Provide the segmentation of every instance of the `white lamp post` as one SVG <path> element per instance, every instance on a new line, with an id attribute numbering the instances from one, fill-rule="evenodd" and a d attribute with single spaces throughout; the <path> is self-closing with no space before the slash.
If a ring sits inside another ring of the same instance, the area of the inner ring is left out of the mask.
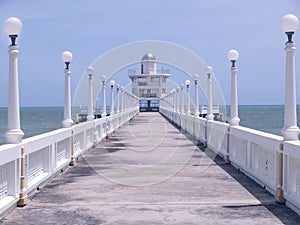
<path id="1" fill-rule="evenodd" d="M 110 115 L 113 115 L 114 113 L 114 95 L 113 90 L 115 83 L 115 81 L 113 80 L 110 81 L 111 91 L 111 102 L 110 107 L 111 107 L 110 111 Z"/>
<path id="2" fill-rule="evenodd" d="M 173 111 L 176 112 L 176 106 L 177 108 L 176 103 L 176 90 L 174 87 L 172 90 L 172 99 Z"/>
<path id="3" fill-rule="evenodd" d="M 298 29 L 299 21 L 297 17 L 291 14 L 288 14 L 283 17 L 281 21 L 281 27 L 286 34 L 288 38 L 285 49 L 286 53 L 286 73 L 285 96 L 285 101 L 284 122 L 284 126 L 282 129 L 282 133 L 285 140 L 290 141 L 294 140 L 298 140 L 299 129 L 297 125 L 296 97 L 295 71 L 295 51 L 296 49 L 295 44 L 292 40 L 292 37 L 295 31 Z"/>
<path id="4" fill-rule="evenodd" d="M 9 82 L 8 105 L 8 116 L 7 129 L 5 135 L 6 143 L 20 143 L 24 135 L 23 131 L 20 128 L 20 117 L 19 96 L 18 73 L 18 62 L 17 57 L 19 52 L 16 43 L 16 39 L 20 33 L 22 29 L 22 23 L 19 19 L 14 17 L 10 17 L 5 21 L 4 25 L 4 29 L 6 33 L 11 39 L 11 44 L 9 47 Z"/>
<path id="5" fill-rule="evenodd" d="M 207 92 L 208 104 L 207 117 L 206 115 L 207 120 L 213 120 L 212 105 L 212 83 L 211 76 L 213 69 L 211 66 L 207 66 L 206 68 L 207 80 Z"/>
<path id="6" fill-rule="evenodd" d="M 105 85 L 106 79 L 107 79 L 105 75 L 103 75 L 101 76 L 102 86 L 102 109 L 101 118 L 105 118 L 106 116 L 106 98 L 105 93 L 106 95 L 106 90 L 104 89 L 106 89 Z"/>
<path id="7" fill-rule="evenodd" d="M 87 120 L 90 121 L 94 120 L 94 114 L 93 97 L 93 82 L 92 77 L 94 73 L 94 68 L 91 66 L 90 65 L 87 69 L 87 71 L 89 78 L 89 88 L 88 105 L 88 111 Z"/>
<path id="8" fill-rule="evenodd" d="M 118 84 L 116 85 L 117 89 L 117 93 L 116 104 L 116 113 L 119 113 L 120 112 L 119 107 L 120 98 L 119 100 L 120 97 L 119 94 L 120 88 L 120 84 Z"/>
<path id="9" fill-rule="evenodd" d="M 181 107 L 181 108 L 180 112 L 183 113 L 184 113 L 184 97 L 183 92 L 184 84 L 180 84 L 181 92 L 181 105 L 180 103 Z"/>
<path id="10" fill-rule="evenodd" d="M 63 127 L 67 128 L 72 126 L 73 125 L 73 121 L 71 118 L 71 94 L 70 81 L 70 77 L 71 71 L 69 67 L 70 63 L 71 62 L 73 57 L 72 53 L 68 51 L 64 51 L 61 56 L 62 61 L 64 62 L 66 66 L 65 71 L 65 88 L 64 107 L 64 118 L 62 122 Z"/>
<path id="11" fill-rule="evenodd" d="M 187 88 L 187 105 L 186 114 L 189 115 L 190 115 L 190 85 L 191 81 L 190 80 L 186 80 L 185 83 L 185 84 Z"/>
<path id="12" fill-rule="evenodd" d="M 195 109 L 194 116 L 197 117 L 199 116 L 199 107 L 198 92 L 198 84 L 199 76 L 198 74 L 194 74 L 193 78 L 195 83 L 195 94 L 194 92 L 195 98 Z"/>
<path id="13" fill-rule="evenodd" d="M 176 99 L 177 97 L 176 103 L 177 113 L 180 113 L 180 92 L 179 94 L 180 89 L 180 85 L 177 85 L 176 89 L 177 93 Z"/>
<path id="14" fill-rule="evenodd" d="M 230 125 L 233 126 L 238 126 L 240 120 L 238 116 L 238 112 L 237 93 L 237 83 L 236 78 L 237 68 L 235 65 L 235 63 L 239 56 L 239 53 L 235 50 L 233 49 L 229 51 L 227 55 L 228 58 L 231 62 L 232 63 L 231 70 L 232 75 L 231 80 L 231 103 L 230 116 L 231 114 Z"/>
<path id="15" fill-rule="evenodd" d="M 121 111 L 122 113 L 125 109 L 125 98 L 124 87 L 121 87 Z"/>

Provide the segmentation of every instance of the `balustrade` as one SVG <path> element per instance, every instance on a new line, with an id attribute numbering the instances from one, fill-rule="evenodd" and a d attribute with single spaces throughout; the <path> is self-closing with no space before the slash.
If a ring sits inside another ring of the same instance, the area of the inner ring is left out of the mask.
<path id="1" fill-rule="evenodd" d="M 21 143 L 17 144 L 1 145 L 0 150 L 0 215 L 19 200 L 20 193 L 25 190 L 29 195 L 33 193 L 48 180 L 60 172 L 69 165 L 72 157 L 77 157 L 97 143 L 104 139 L 105 137 L 124 124 L 139 112 L 139 107 L 137 105 L 123 111 L 104 118 L 77 124 L 69 128 L 64 128 L 50 132 L 25 139 Z M 25 165 L 21 165 L 21 149 L 24 148 L 25 158 Z M 25 176 L 21 176 L 21 166 L 25 166 Z M 20 189 L 21 180 L 25 181 L 25 187 Z"/>
<path id="2" fill-rule="evenodd" d="M 230 126 L 228 123 L 210 120 L 203 118 L 178 112 L 174 112 L 173 108 L 163 103 L 163 107 L 160 107 L 160 113 L 189 134 L 225 159 L 229 161 L 232 165 L 246 174 L 275 196 L 282 178 L 284 196 L 289 206 L 299 212 L 300 206 L 300 141 L 284 141 L 283 137 L 239 126 Z M 280 160 L 283 153 L 283 161 Z"/>

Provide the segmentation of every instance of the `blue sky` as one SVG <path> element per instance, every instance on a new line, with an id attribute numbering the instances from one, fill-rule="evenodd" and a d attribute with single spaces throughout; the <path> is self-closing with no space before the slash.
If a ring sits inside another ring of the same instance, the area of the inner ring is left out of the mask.
<path id="1" fill-rule="evenodd" d="M 284 46 L 286 38 L 280 27 L 280 20 L 285 14 L 292 13 L 300 17 L 300 0 L 254 0 L 250 1 L 232 0 L 153 0 L 149 1 L 141 0 L 106 0 L 53 0 L 49 1 L 33 0 L 0 0 L 0 23 L 5 21 L 9 16 L 15 16 L 23 20 L 23 30 L 17 41 L 20 47 L 19 64 L 20 106 L 63 106 L 64 81 L 63 64 L 60 59 L 61 51 L 72 50 L 74 58 L 71 64 L 72 74 L 71 80 L 73 94 L 86 68 L 100 56 L 111 49 L 129 42 L 148 40 L 159 40 L 172 42 L 190 49 L 198 55 L 208 64 L 214 68 L 214 73 L 222 88 L 227 103 L 230 104 L 230 64 L 226 57 L 228 50 L 234 48 L 239 51 L 240 57 L 237 63 L 238 69 L 238 92 L 239 104 L 284 104 L 285 59 Z M 8 65 L 8 57 L 7 53 L 9 41 L 2 28 L 0 32 L 0 106 L 7 107 Z M 300 81 L 299 74 L 300 58 L 296 52 L 297 102 L 300 103 Z M 117 82 L 126 85 L 129 81 L 126 73 L 123 78 Z M 300 30 L 294 36 L 295 43 L 300 45 Z"/>

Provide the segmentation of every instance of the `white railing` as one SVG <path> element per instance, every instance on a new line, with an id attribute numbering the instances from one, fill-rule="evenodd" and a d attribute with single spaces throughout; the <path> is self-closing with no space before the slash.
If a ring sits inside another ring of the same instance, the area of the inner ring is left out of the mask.
<path id="1" fill-rule="evenodd" d="M 209 121 L 203 118 L 176 112 L 172 108 L 164 107 L 160 107 L 160 113 L 183 130 L 193 136 L 209 148 L 217 153 L 224 158 L 226 162 L 231 162 L 232 165 L 245 173 L 275 196 L 279 202 L 280 196 L 278 191 L 282 190 L 284 199 L 286 200 L 287 205 L 299 213 L 300 211 L 300 141 L 287 142 L 283 141 L 283 137 L 251 129 L 239 126 L 231 126 L 227 123 L 215 121 Z"/>
<path id="2" fill-rule="evenodd" d="M 297 211 L 300 212 L 299 207 L 300 209 L 300 142 L 285 142 L 283 145 L 283 151 L 284 159 L 283 161 L 285 166 L 283 168 L 283 187 L 286 201 L 287 200 L 288 205 L 295 210 L 299 210 Z"/>
<path id="3" fill-rule="evenodd" d="M 109 134 L 117 129 L 137 114 L 139 110 L 138 106 L 113 115 L 92 121 L 77 124 L 70 128 L 64 128 L 25 139 L 19 144 L 8 144 L 0 146 L 0 216 L 3 216 L 8 209 L 16 204 L 20 199 L 20 193 L 26 193 L 29 195 L 35 192 L 41 186 L 51 178 L 68 166 L 72 158 L 77 157 L 84 152 L 103 139 Z M 22 163 L 22 156 L 25 157 L 25 163 Z M 22 175 L 22 169 L 25 169 L 25 174 Z M 24 187 L 21 186 L 25 180 Z"/>

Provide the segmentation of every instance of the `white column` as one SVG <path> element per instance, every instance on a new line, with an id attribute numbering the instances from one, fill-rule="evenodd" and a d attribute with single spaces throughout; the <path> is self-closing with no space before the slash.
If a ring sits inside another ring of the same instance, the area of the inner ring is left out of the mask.
<path id="1" fill-rule="evenodd" d="M 119 113 L 120 112 L 119 108 L 120 98 L 119 94 L 120 86 L 121 85 L 117 84 L 117 88 L 116 103 L 116 113 Z"/>
<path id="2" fill-rule="evenodd" d="M 173 111 L 176 112 L 176 106 L 177 108 L 176 103 L 176 89 L 174 88 L 172 92 L 172 97 Z"/>
<path id="3" fill-rule="evenodd" d="M 71 72 L 69 68 L 70 63 L 73 57 L 72 53 L 68 51 L 64 51 L 61 56 L 62 61 L 64 62 L 66 66 L 65 71 L 65 87 L 64 106 L 64 118 L 62 122 L 63 127 L 67 128 L 72 126 L 73 125 L 73 121 L 71 118 L 71 93 L 70 80 L 70 76 Z"/>
<path id="4" fill-rule="evenodd" d="M 180 108 L 180 86 L 178 85 L 176 89 L 177 93 L 177 113 L 180 113 L 181 109 Z"/>
<path id="5" fill-rule="evenodd" d="M 207 75 L 207 94 L 208 102 L 207 117 L 206 115 L 207 120 L 213 120 L 212 105 L 213 104 L 212 101 L 212 81 L 211 77 L 212 69 L 209 65 L 206 69 Z"/>
<path id="6" fill-rule="evenodd" d="M 180 85 L 181 89 L 181 108 L 180 112 L 183 113 L 184 113 L 184 96 L 183 89 L 184 85 L 182 84 Z"/>
<path id="7" fill-rule="evenodd" d="M 284 126 L 282 130 L 282 135 L 283 133 L 284 140 L 298 140 L 299 129 L 297 125 L 297 121 L 296 100 L 296 95 L 295 72 L 295 52 L 296 48 L 294 42 L 288 42 L 287 41 L 285 50 L 286 52 L 286 72 L 285 95 L 285 99 L 284 122 Z"/>
<path id="8" fill-rule="evenodd" d="M 208 74 L 207 82 L 207 86 L 208 94 L 207 92 L 208 98 L 208 106 L 207 117 L 206 115 L 207 120 L 211 120 L 213 119 L 212 110 L 212 93 L 211 86 L 212 82 L 211 80 L 211 76 L 212 75 Z"/>
<path id="9" fill-rule="evenodd" d="M 186 114 L 189 115 L 190 115 L 190 80 L 186 80 L 185 82 L 187 89 L 187 105 Z"/>
<path id="10" fill-rule="evenodd" d="M 88 111 L 87 120 L 90 121 L 94 120 L 94 114 L 93 97 L 93 82 L 92 78 L 93 74 L 93 70 L 92 67 L 89 67 L 88 70 L 88 74 L 89 78 L 88 83 L 89 87 L 88 106 Z"/>
<path id="11" fill-rule="evenodd" d="M 125 96 L 124 91 L 124 87 L 121 87 L 121 112 L 123 112 L 125 108 L 125 97 L 124 94 Z"/>
<path id="12" fill-rule="evenodd" d="M 69 68 L 66 68 L 65 71 L 65 92 L 64 103 L 65 101 L 64 108 L 64 118 L 62 122 L 63 127 L 67 128 L 72 126 L 73 125 L 73 121 L 71 118 L 71 95 L 70 80 L 70 76 L 71 72 Z"/>
<path id="13" fill-rule="evenodd" d="M 239 117 L 238 116 L 238 111 L 237 88 L 237 83 L 236 78 L 237 68 L 235 67 L 231 67 L 231 74 L 232 72 L 231 81 L 231 107 L 230 116 L 231 114 L 230 125 L 233 126 L 238 126 L 240 121 Z"/>
<path id="14" fill-rule="evenodd" d="M 24 135 L 23 131 L 20 128 L 19 95 L 18 72 L 18 62 L 17 57 L 19 52 L 18 50 L 18 46 L 16 45 L 11 45 L 8 52 L 9 54 L 9 82 L 8 105 L 8 115 L 7 129 L 5 135 L 6 143 L 20 143 Z"/>
<path id="15" fill-rule="evenodd" d="M 199 76 L 198 74 L 194 74 L 195 88 L 194 92 L 195 90 L 194 96 L 195 94 L 195 111 L 194 115 L 195 117 L 199 117 L 199 107 L 198 92 L 198 84 Z"/>
<path id="16" fill-rule="evenodd" d="M 102 109 L 101 118 L 105 118 L 106 116 L 106 95 L 105 97 L 106 92 L 105 81 L 102 81 Z"/>
<path id="17" fill-rule="evenodd" d="M 230 116 L 231 114 L 230 125 L 233 126 L 238 126 L 240 121 L 240 120 L 238 116 L 238 109 L 237 90 L 237 84 L 236 77 L 237 69 L 235 65 L 235 63 L 239 56 L 239 53 L 235 50 L 233 49 L 229 51 L 227 55 L 228 59 L 230 60 L 232 64 L 231 69 L 231 101 Z"/>
<path id="18" fill-rule="evenodd" d="M 178 93 L 177 89 L 174 89 L 174 112 L 177 112 L 177 97 Z"/>
<path id="19" fill-rule="evenodd" d="M 110 111 L 110 115 L 113 115 L 114 113 L 114 89 L 115 81 L 113 80 L 110 81 L 111 91 L 111 98 Z"/>

